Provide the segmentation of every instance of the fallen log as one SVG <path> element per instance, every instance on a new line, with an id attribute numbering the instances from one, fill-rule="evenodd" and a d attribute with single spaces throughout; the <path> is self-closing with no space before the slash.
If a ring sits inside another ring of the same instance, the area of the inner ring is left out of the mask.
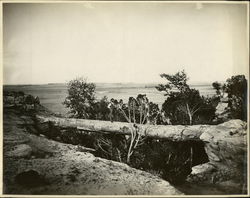
<path id="1" fill-rule="evenodd" d="M 36 116 L 40 123 L 44 123 L 51 122 L 56 126 L 63 127 L 71 127 L 76 128 L 79 130 L 94 132 L 119 133 L 121 134 L 130 135 L 133 130 L 137 128 L 138 133 L 143 136 L 147 136 L 157 138 L 164 138 L 169 139 L 173 141 L 177 141 L 196 140 L 200 141 L 200 137 L 204 130 L 211 127 L 215 127 L 216 126 L 202 125 L 194 125 L 190 126 L 178 125 L 144 125 L 131 123 L 119 122 L 115 122 L 95 120 L 80 119 L 70 118 L 62 118 L 51 116 L 48 117 L 40 115 Z"/>

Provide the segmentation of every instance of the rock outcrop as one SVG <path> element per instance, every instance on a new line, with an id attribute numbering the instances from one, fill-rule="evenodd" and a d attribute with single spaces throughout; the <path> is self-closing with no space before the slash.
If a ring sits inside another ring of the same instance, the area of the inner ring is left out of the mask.
<path id="1" fill-rule="evenodd" d="M 23 92 L 19 92 L 11 91 L 12 92 L 5 91 L 3 95 L 3 101 L 4 107 L 17 107 L 21 108 L 21 109 L 26 111 L 33 110 L 37 109 L 40 105 L 40 101 L 38 97 L 35 97 L 31 95 L 25 94 Z"/>
<path id="2" fill-rule="evenodd" d="M 221 98 L 219 103 L 218 104 L 216 108 L 216 113 L 215 111 L 216 119 L 213 121 L 218 122 L 219 122 L 219 123 L 228 121 L 230 118 L 230 116 L 228 104 L 228 99 L 227 97 L 225 98 Z"/>
<path id="3" fill-rule="evenodd" d="M 233 168 L 239 167 L 246 155 L 247 149 L 247 124 L 240 120 L 231 120 L 221 124 L 211 130 L 211 128 L 207 128 L 199 138 L 205 143 L 205 148 L 209 158 L 209 161 L 214 164 L 220 163 L 226 166 L 229 165 Z"/>
<path id="4" fill-rule="evenodd" d="M 220 124 L 215 128 L 207 127 L 200 137 L 200 138 L 205 144 L 205 149 L 209 159 L 208 163 L 200 165 L 193 167 L 192 172 L 188 179 L 190 181 L 196 182 L 217 183 L 221 185 L 224 184 L 228 185 L 227 181 L 233 184 L 235 183 L 239 184 L 242 189 L 242 193 L 246 193 L 245 186 L 247 182 L 247 124 L 240 120 L 230 120 L 230 121 Z"/>
<path id="5" fill-rule="evenodd" d="M 30 194 L 85 195 L 148 195 L 152 194 L 159 195 L 181 195 L 182 193 L 166 181 L 149 173 L 132 168 L 125 164 L 96 157 L 92 154 L 84 151 L 85 149 L 81 149 L 76 145 L 65 144 L 50 140 L 44 137 L 31 134 L 26 131 L 25 123 L 33 123 L 32 119 L 28 116 L 18 116 L 14 109 L 6 109 L 4 117 L 4 141 L 3 180 L 4 184 L 3 191 L 4 194 Z"/>

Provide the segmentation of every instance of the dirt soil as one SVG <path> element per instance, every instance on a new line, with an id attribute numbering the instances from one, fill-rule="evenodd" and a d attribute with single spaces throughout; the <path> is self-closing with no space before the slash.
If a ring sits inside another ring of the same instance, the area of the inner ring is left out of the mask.
<path id="1" fill-rule="evenodd" d="M 4 109 L 3 129 L 4 149 L 3 167 L 4 179 L 3 194 L 20 194 L 65 195 L 157 195 L 181 195 L 182 193 L 166 181 L 149 173 L 132 168 L 125 164 L 112 161 L 96 157 L 92 154 L 86 151 L 84 147 L 61 143 L 47 139 L 43 136 L 37 136 L 27 132 L 24 124 L 28 122 L 33 122 L 30 116 L 19 115 L 14 109 Z M 27 176 L 28 171 L 31 175 Z"/>

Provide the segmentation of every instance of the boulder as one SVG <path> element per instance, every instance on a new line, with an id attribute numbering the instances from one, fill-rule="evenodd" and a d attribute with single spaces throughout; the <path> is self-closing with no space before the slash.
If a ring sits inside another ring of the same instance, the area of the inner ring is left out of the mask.
<path id="1" fill-rule="evenodd" d="M 228 103 L 221 102 L 220 101 L 216 107 L 216 111 L 215 114 L 218 115 L 223 114 L 225 112 L 228 105 Z"/>
<path id="2" fill-rule="evenodd" d="M 228 110 L 228 102 L 222 101 L 220 102 L 219 102 L 216 108 L 216 113 L 215 111 L 216 119 L 215 121 L 222 122 L 228 121 L 230 118 L 230 114 Z"/>
<path id="3" fill-rule="evenodd" d="M 192 182 L 194 182 L 213 183 L 213 173 L 217 171 L 217 168 L 216 170 L 215 166 L 208 162 L 209 163 L 202 164 L 192 167 L 192 171 L 190 175 L 188 176 L 187 181 Z"/>
<path id="4" fill-rule="evenodd" d="M 192 167 L 192 170 L 191 175 L 197 175 L 201 173 L 207 172 L 211 172 L 215 170 L 215 168 L 212 164 L 208 163 L 204 163 L 206 164 L 202 164 Z"/>
<path id="5" fill-rule="evenodd" d="M 7 92 L 5 91 L 3 95 L 4 95 L 3 100 L 4 107 L 10 108 L 15 107 L 22 107 L 20 108 L 27 111 L 32 110 L 34 110 L 39 107 L 40 103 L 40 101 L 39 97 L 35 97 L 31 95 L 24 94 L 23 92 L 19 92 L 13 91 Z"/>
<path id="6" fill-rule="evenodd" d="M 209 159 L 210 164 L 212 164 L 217 169 L 221 176 L 220 180 L 228 180 L 229 178 L 242 179 L 246 173 L 245 174 L 247 159 L 247 126 L 246 122 L 239 120 L 230 120 L 230 121 L 220 124 L 215 128 L 207 127 L 206 129 L 200 137 L 200 138 L 205 144 L 205 149 Z"/>

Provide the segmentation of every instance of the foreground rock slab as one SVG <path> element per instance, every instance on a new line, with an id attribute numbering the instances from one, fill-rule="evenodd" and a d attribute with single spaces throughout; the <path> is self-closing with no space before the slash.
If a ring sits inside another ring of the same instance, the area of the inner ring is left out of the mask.
<path id="1" fill-rule="evenodd" d="M 230 120 L 230 121 L 220 124 L 215 128 L 211 127 L 207 127 L 199 138 L 205 143 L 205 149 L 209 159 L 208 163 L 196 166 L 192 168 L 192 172 L 189 176 L 188 180 L 194 182 L 199 182 L 217 184 L 224 187 L 228 188 L 233 189 L 233 193 L 237 192 L 240 194 L 246 194 L 247 192 L 247 129 L 247 123 L 240 120 Z"/>
<path id="2" fill-rule="evenodd" d="M 21 124 L 27 122 L 32 122 L 28 116 L 24 118 L 17 116 L 14 110 L 5 110 L 4 113 L 4 174 L 4 183 L 3 194 L 26 194 L 69 195 L 160 195 L 181 195 L 182 193 L 165 181 L 156 176 L 150 174 L 130 167 L 124 164 L 103 159 L 96 157 L 90 153 L 84 152 L 77 146 L 60 143 L 55 141 L 49 140 L 44 137 L 29 134 Z M 27 177 L 31 181 L 38 177 L 40 181 L 36 186 L 27 181 Z"/>

